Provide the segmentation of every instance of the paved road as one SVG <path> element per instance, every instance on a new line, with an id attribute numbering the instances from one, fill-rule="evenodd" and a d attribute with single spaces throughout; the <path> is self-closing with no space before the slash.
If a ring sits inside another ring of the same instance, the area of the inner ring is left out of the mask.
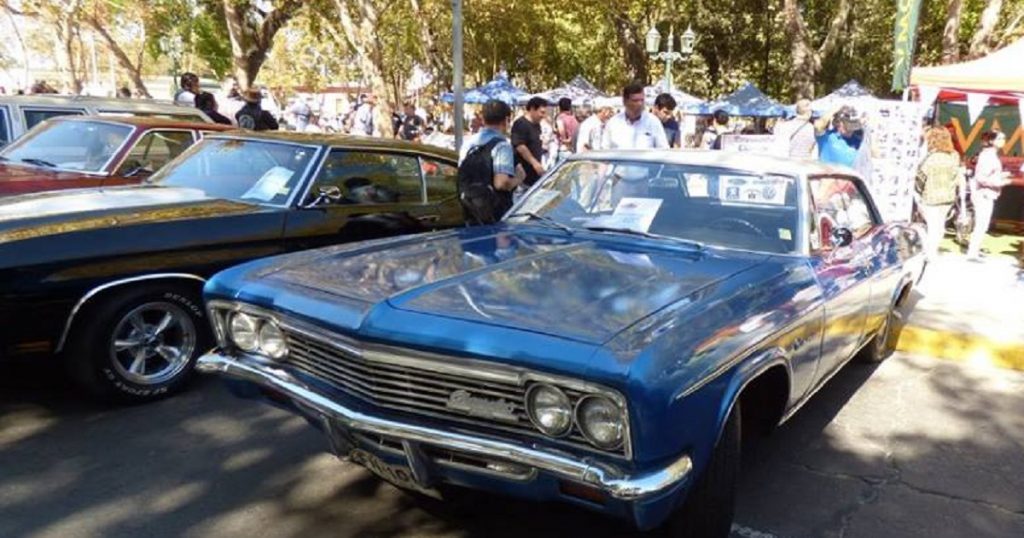
<path id="1" fill-rule="evenodd" d="M 89 537 L 204 537 L 525 536 L 620 536 L 626 529 L 565 506 L 539 506 L 484 496 L 472 509 L 427 512 L 412 505 L 402 494 L 358 468 L 341 463 L 322 453 L 323 441 L 300 420 L 273 409 L 232 399 L 215 380 L 204 379 L 179 398 L 144 407 L 104 408 L 69 397 L 66 385 L 48 379 L 48 368 L 0 368 L 0 536 Z M 788 424 L 759 447 L 742 482 L 735 537 L 1007 537 L 1024 535 L 1024 373 L 899 355 L 877 368 L 849 365 Z"/>

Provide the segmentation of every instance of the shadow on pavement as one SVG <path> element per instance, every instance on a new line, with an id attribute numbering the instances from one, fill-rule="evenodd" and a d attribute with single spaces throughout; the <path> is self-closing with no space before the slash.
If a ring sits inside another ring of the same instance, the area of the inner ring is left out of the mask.
<path id="1" fill-rule="evenodd" d="M 567 505 L 544 505 L 478 495 L 472 504 L 427 511 L 389 485 L 324 453 L 324 440 L 300 419 L 273 408 L 233 399 L 214 379 L 201 379 L 181 396 L 144 407 L 106 408 L 84 402 L 43 368 L 17 372 L 30 380 L 12 388 L 9 369 L 0 366 L 0 488 L 0 536 L 283 536 L 363 537 L 368 536 L 623 536 L 628 528 Z M 853 363 L 844 368 L 793 419 L 761 444 L 743 478 L 737 520 L 745 527 L 778 536 L 1024 536 L 1024 384 L 1019 377 L 1000 385 L 999 376 L 971 372 L 958 365 L 901 357 L 874 368 Z"/>

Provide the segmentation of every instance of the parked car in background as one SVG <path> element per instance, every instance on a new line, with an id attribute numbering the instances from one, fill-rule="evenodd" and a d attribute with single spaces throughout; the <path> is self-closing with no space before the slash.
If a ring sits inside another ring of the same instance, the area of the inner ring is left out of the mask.
<path id="1" fill-rule="evenodd" d="M 148 178 L 142 185 L 42 193 L 0 198 L 0 360 L 32 354 L 42 360 L 62 360 L 79 385 L 100 397 L 124 401 L 145 401 L 174 392 L 186 381 L 196 358 L 213 344 L 200 293 L 206 278 L 223 268 L 256 258 L 338 243 L 459 226 L 464 222 L 456 193 L 456 154 L 447 151 L 389 140 L 275 133 L 212 134 Z"/>
<path id="2" fill-rule="evenodd" d="M 230 130 L 231 126 L 144 117 L 87 116 L 83 117 L 59 117 L 44 121 L 23 137 L 0 151 L 0 197 L 42 191 L 131 184 L 138 183 L 162 167 L 201 139 L 204 133 Z"/>
<path id="3" fill-rule="evenodd" d="M 899 309 L 923 271 L 920 234 L 910 225 L 883 222 L 863 182 L 847 168 L 722 152 L 590 152 L 571 157 L 538 183 L 497 225 L 334 247 L 251 262 L 219 273 L 206 284 L 204 295 L 217 338 L 218 350 L 199 359 L 199 370 L 224 376 L 239 396 L 265 399 L 303 416 L 326 434 L 330 448 L 397 486 L 424 495 L 444 495 L 457 486 L 541 500 L 568 502 L 631 521 L 643 530 L 666 524 L 675 536 L 725 537 L 730 531 L 742 436 L 765 432 L 789 418 L 854 355 L 877 362 L 890 355 L 899 325 Z"/>
<path id="4" fill-rule="evenodd" d="M 41 122 L 54 117 L 65 116 L 108 115 L 158 117 L 188 122 L 212 122 L 202 111 L 195 108 L 177 105 L 172 102 L 141 99 L 123 99 L 43 94 L 16 96 L 0 96 L 0 147 L 12 142 Z"/>

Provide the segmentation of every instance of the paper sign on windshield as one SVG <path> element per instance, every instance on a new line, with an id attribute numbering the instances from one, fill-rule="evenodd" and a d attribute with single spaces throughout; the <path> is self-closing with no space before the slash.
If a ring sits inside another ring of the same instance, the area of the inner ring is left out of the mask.
<path id="1" fill-rule="evenodd" d="M 285 167 L 275 166 L 266 172 L 242 197 L 245 199 L 254 199 L 266 202 L 273 200 L 280 192 L 284 191 L 287 184 L 294 172 Z"/>
<path id="2" fill-rule="evenodd" d="M 721 175 L 719 179 L 719 198 L 723 204 L 740 205 L 784 205 L 789 179 L 776 177 L 736 176 Z"/>
<path id="3" fill-rule="evenodd" d="M 626 229 L 644 232 L 648 231 L 662 203 L 662 199 L 634 198 L 627 197 L 620 200 L 613 213 L 596 218 L 589 222 L 588 226 Z"/>

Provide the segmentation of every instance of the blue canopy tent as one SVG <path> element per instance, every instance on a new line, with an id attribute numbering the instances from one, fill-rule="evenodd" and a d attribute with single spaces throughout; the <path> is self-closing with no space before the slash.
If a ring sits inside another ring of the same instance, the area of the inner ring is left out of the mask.
<path id="1" fill-rule="evenodd" d="M 592 102 L 593 100 L 603 98 L 607 96 L 586 79 L 577 74 L 571 81 L 560 87 L 537 94 L 521 96 L 518 100 L 518 104 L 523 105 L 532 97 L 541 97 L 548 101 L 549 104 L 553 105 L 563 98 L 567 98 L 571 99 L 574 106 L 581 106 Z"/>
<path id="2" fill-rule="evenodd" d="M 724 110 L 732 116 L 753 117 L 775 117 L 787 115 L 787 108 L 764 94 L 751 84 L 747 83 L 743 87 L 731 94 L 714 102 L 706 103 L 698 107 L 698 114 L 712 114 L 719 110 Z"/>
<path id="3" fill-rule="evenodd" d="M 512 85 L 506 76 L 499 74 L 495 79 L 479 87 L 465 91 L 464 102 L 468 104 L 483 104 L 492 99 L 497 99 L 506 102 L 511 106 L 515 105 L 519 98 L 529 95 L 526 92 Z M 454 94 L 450 93 L 446 93 L 441 96 L 441 100 L 446 103 L 454 103 Z"/>
<path id="4" fill-rule="evenodd" d="M 673 96 L 679 108 L 688 113 L 697 113 L 705 103 L 702 99 L 677 89 L 673 88 L 669 93 Z M 648 106 L 653 106 L 656 97 L 662 93 L 666 93 L 664 83 L 663 82 L 650 86 L 644 87 L 645 103 Z"/>
<path id="5" fill-rule="evenodd" d="M 811 106 L 814 113 L 819 114 L 825 114 L 844 104 L 848 104 L 862 99 L 869 100 L 877 100 L 877 98 L 868 90 L 855 80 L 850 80 L 842 86 L 831 93 L 819 99 L 812 101 Z"/>

